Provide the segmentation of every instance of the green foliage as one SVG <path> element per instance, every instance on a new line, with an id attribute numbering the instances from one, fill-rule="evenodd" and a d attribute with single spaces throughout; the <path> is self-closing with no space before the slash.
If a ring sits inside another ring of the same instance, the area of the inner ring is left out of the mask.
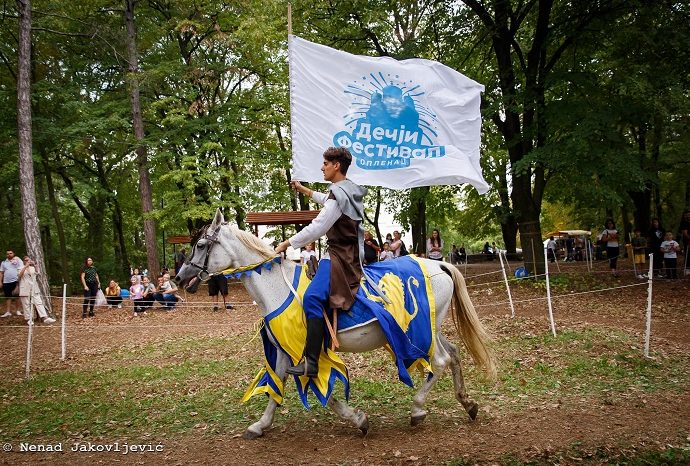
<path id="1" fill-rule="evenodd" d="M 290 210 L 291 195 L 286 182 L 290 150 L 285 3 L 278 0 L 233 2 L 137 2 L 135 12 L 140 73 L 127 72 L 123 14 L 106 1 L 86 0 L 77 4 L 35 0 L 32 82 L 34 160 L 39 217 L 51 282 L 60 281 L 61 256 L 66 256 L 73 281 L 84 255 L 93 255 L 103 273 L 123 278 L 129 265 L 146 261 L 128 83 L 137 80 L 141 90 L 146 150 L 148 155 L 159 251 L 164 234 L 188 234 L 209 221 L 218 206 L 229 219 L 242 223 L 247 210 Z M 542 126 L 525 124 L 520 139 L 534 148 L 522 160 L 511 162 L 507 151 L 516 141 L 506 140 L 497 123 L 510 110 L 526 116 L 534 105 L 526 76 L 527 56 L 513 52 L 517 96 L 508 107 L 493 54 L 492 32 L 468 7 L 451 2 L 371 1 L 331 2 L 293 2 L 293 33 L 358 55 L 435 58 L 485 85 L 481 168 L 491 190 L 483 197 L 467 187 L 449 186 L 421 190 L 383 191 L 384 205 L 407 230 L 439 228 L 447 245 L 501 241 L 501 227 L 514 221 L 513 175 L 536 169 L 544 169 L 545 197 L 535 201 L 544 229 L 597 227 L 608 211 L 636 213 L 641 208 L 638 197 L 642 192 L 665 225 L 674 228 L 688 198 L 690 154 L 688 76 L 686 69 L 690 39 L 686 6 L 655 2 L 554 2 L 544 56 L 551 57 L 567 43 L 542 79 L 544 101 L 537 110 Z M 16 128 L 16 10 L 10 1 L 0 17 L 0 102 L 7 111 L 0 114 L 0 230 L 7 246 L 22 251 L 24 240 L 18 186 Z M 507 2 L 509 9 L 523 9 L 514 44 L 527 51 L 536 30 L 538 2 Z M 49 203 L 48 176 L 54 187 L 55 205 Z M 58 219 L 63 223 L 64 245 L 59 244 Z M 417 206 L 422 200 L 426 206 L 424 220 Z"/>

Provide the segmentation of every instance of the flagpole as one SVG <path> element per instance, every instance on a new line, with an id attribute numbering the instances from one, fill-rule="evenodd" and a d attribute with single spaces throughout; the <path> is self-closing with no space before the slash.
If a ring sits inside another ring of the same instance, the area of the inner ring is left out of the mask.
<path id="1" fill-rule="evenodd" d="M 288 35 L 292 35 L 292 12 L 291 3 L 288 3 Z"/>

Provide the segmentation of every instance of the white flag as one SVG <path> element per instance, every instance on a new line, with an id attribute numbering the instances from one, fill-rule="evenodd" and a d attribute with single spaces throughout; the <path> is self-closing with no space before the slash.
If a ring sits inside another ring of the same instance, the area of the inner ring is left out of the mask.
<path id="1" fill-rule="evenodd" d="M 398 61 L 388 57 L 357 56 L 304 40 L 295 36 L 289 36 L 291 117 L 293 158 L 293 179 L 310 182 L 323 181 L 321 170 L 323 150 L 331 146 L 348 148 L 354 159 L 346 176 L 358 184 L 393 188 L 470 183 L 483 195 L 489 188 L 482 176 L 479 160 L 481 124 L 480 103 L 483 86 L 439 62 L 421 59 Z"/>

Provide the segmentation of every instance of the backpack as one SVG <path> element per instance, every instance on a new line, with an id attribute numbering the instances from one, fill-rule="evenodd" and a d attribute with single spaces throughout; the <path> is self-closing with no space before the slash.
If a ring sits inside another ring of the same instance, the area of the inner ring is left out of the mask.
<path id="1" fill-rule="evenodd" d="M 408 255 L 409 253 L 406 247 L 404 242 L 401 241 L 401 245 L 399 249 L 400 253 L 399 254 L 400 257 Z"/>

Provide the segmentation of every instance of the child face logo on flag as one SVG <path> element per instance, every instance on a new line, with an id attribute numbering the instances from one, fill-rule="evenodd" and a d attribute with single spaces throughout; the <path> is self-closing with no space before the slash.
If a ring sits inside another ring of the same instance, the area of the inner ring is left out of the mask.
<path id="1" fill-rule="evenodd" d="M 344 93 L 353 99 L 349 113 L 343 117 L 347 130 L 341 131 L 334 135 L 333 141 L 336 146 L 347 147 L 355 157 L 357 166 L 366 170 L 376 170 L 408 167 L 413 159 L 423 159 L 444 157 L 446 147 L 434 145 L 437 135 L 436 127 L 437 119 L 435 114 L 421 103 L 424 93 L 419 85 L 413 85 L 412 81 L 403 82 L 386 79 L 380 71 L 378 75 L 370 74 L 346 86 Z"/>

